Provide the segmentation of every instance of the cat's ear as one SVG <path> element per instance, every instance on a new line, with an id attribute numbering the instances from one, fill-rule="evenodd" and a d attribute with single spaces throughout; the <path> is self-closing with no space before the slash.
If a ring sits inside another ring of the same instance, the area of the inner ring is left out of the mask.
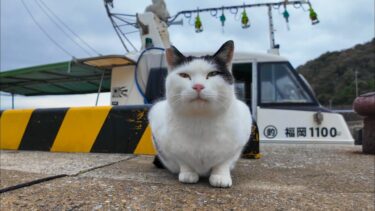
<path id="1" fill-rule="evenodd" d="M 186 58 L 185 57 L 182 53 L 178 51 L 178 49 L 173 46 L 169 47 L 171 48 L 166 49 L 166 53 L 165 51 L 166 56 L 166 60 L 170 70 L 172 70 L 177 66 L 181 64 L 185 61 Z"/>
<path id="2" fill-rule="evenodd" d="M 234 42 L 232 40 L 228 40 L 230 41 L 225 42 L 220 48 L 214 55 L 213 57 L 218 59 L 224 62 L 228 66 L 230 65 L 233 57 L 234 51 Z"/>

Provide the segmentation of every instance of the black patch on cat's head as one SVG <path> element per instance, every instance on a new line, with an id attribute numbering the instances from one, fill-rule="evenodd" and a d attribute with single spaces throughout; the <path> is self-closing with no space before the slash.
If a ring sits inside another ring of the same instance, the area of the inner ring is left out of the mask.
<path id="1" fill-rule="evenodd" d="M 234 83 L 234 78 L 232 74 L 229 70 L 228 68 L 228 64 L 223 61 L 220 59 L 216 57 L 213 57 L 212 59 L 212 63 L 214 63 L 216 67 L 220 74 L 219 74 L 227 83 L 232 84 Z"/>
<path id="2" fill-rule="evenodd" d="M 227 65 L 231 64 L 232 58 L 233 58 L 234 50 L 234 43 L 232 40 L 228 40 L 230 41 L 225 42 L 220 48 L 214 55 L 213 57 L 218 60 L 220 60 L 226 64 Z"/>
<path id="3" fill-rule="evenodd" d="M 172 46 L 170 48 L 166 49 L 166 60 L 168 65 L 170 69 L 174 69 L 182 64 L 186 62 L 186 58 L 176 47 Z"/>
<path id="4" fill-rule="evenodd" d="M 213 55 L 208 55 L 199 57 L 191 56 L 186 57 L 173 46 L 167 49 L 166 50 L 166 59 L 170 69 L 174 69 L 179 66 L 183 64 L 188 63 L 196 59 L 203 59 L 215 65 L 217 70 L 221 73 L 219 74 L 227 83 L 232 84 L 234 83 L 234 79 L 232 74 L 230 70 L 231 62 L 233 57 L 234 49 L 234 42 L 231 40 L 224 43 L 217 52 Z"/>
<path id="5" fill-rule="evenodd" d="M 230 70 L 232 60 L 234 52 L 234 43 L 232 40 L 228 40 L 230 41 L 225 42 L 216 53 L 212 56 L 205 56 L 202 58 L 214 64 L 220 73 L 219 75 L 223 77 L 223 78 L 227 83 L 232 84 L 234 83 L 234 79 L 232 74 Z"/>

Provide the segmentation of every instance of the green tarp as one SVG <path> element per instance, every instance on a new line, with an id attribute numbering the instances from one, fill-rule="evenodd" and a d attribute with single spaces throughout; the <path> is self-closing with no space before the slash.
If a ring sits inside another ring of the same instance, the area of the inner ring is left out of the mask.
<path id="1" fill-rule="evenodd" d="M 110 91 L 110 84 L 111 68 L 120 64 L 122 60 L 124 65 L 134 64 L 134 62 L 123 56 L 104 56 L 102 57 L 95 57 L 78 61 L 66 62 L 30 67 L 7 71 L 0 72 L 0 91 L 28 96 L 43 95 L 81 94 L 98 92 L 100 82 L 103 75 L 103 81 L 101 89 L 102 92 L 106 92 Z M 111 61 L 116 61 L 112 66 Z M 97 64 L 105 64 L 105 65 L 101 66 Z"/>

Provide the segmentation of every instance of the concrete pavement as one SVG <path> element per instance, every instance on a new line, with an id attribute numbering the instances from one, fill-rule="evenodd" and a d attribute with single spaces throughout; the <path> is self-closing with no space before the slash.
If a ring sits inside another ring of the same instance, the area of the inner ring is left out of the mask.
<path id="1" fill-rule="evenodd" d="M 1 151 L 0 161 L 1 189 L 7 188 L 53 176 L 61 175 L 61 177 L 6 192 L 0 194 L 1 199 L 0 206 L 1 210 L 115 210 L 196 209 L 201 210 L 224 209 L 253 210 L 289 210 L 293 209 L 302 210 L 310 209 L 315 210 L 327 209 L 334 210 L 374 210 L 375 198 L 375 156 L 361 154 L 361 148 L 357 146 L 338 145 L 268 144 L 261 144 L 262 159 L 256 160 L 240 160 L 233 173 L 233 187 L 229 189 L 212 188 L 208 183 L 207 179 L 202 179 L 198 184 L 188 185 L 179 183 L 176 176 L 171 174 L 165 170 L 157 169 L 152 165 L 152 157 L 117 154 L 52 153 L 46 152 L 12 151 Z"/>

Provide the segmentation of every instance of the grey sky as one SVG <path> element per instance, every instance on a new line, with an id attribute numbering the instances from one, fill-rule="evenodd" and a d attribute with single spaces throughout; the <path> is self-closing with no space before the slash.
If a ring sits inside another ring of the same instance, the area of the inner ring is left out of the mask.
<path id="1" fill-rule="evenodd" d="M 276 31 L 276 43 L 281 44 L 281 54 L 289 59 L 293 65 L 297 66 L 317 57 L 322 53 L 349 48 L 356 44 L 366 42 L 374 38 L 374 0 L 332 0 L 328 1 L 318 0 L 311 0 L 320 20 L 320 24 L 312 26 L 308 17 L 308 12 L 301 9 L 288 8 L 290 15 L 290 32 L 286 28 L 286 24 L 281 14 L 282 10 L 273 10 L 273 14 Z M 1 0 L 1 71 L 17 68 L 70 60 L 71 58 L 50 42 L 34 23 L 22 5 L 21 0 Z M 237 51 L 248 51 L 265 52 L 269 47 L 269 42 L 267 12 L 266 8 L 252 8 L 247 10 L 251 24 L 251 28 L 245 30 L 240 27 L 240 11 L 236 17 L 226 12 L 226 25 L 223 33 L 220 25 L 220 21 L 209 14 L 201 14 L 204 32 L 198 34 L 194 32 L 194 26 L 188 24 L 188 20 L 184 18 L 184 26 L 171 26 L 169 30 L 172 43 L 182 51 L 214 51 L 225 41 L 232 38 L 235 42 Z M 124 51 L 106 15 L 102 0 L 43 0 L 59 17 L 87 42 L 102 54 L 122 54 Z M 58 29 L 41 11 L 34 0 L 25 0 L 38 22 L 66 49 L 77 58 L 89 57 L 63 34 Z M 224 0 L 220 1 L 214 0 L 191 0 L 187 1 L 165 0 L 171 16 L 181 10 L 228 5 L 239 5 L 244 3 L 254 3 L 274 1 L 259 0 L 255 1 Z M 146 6 L 150 4 L 151 0 L 128 1 L 124 0 L 114 0 L 116 12 L 135 14 L 143 11 Z M 35 107 L 40 105 L 44 107 L 54 106 L 50 99 L 61 99 L 54 97 L 35 98 L 17 97 L 19 107 Z M 81 105 L 81 101 L 89 102 L 90 106 L 95 100 L 94 96 L 81 95 L 71 104 L 61 104 L 65 106 Z M 9 107 L 9 97 L 1 97 L 1 109 Z M 138 34 L 134 33 L 129 37 L 139 49 Z M 106 105 L 109 101 L 109 96 L 104 96 L 100 102 Z M 45 106 L 42 101 L 46 101 Z"/>

